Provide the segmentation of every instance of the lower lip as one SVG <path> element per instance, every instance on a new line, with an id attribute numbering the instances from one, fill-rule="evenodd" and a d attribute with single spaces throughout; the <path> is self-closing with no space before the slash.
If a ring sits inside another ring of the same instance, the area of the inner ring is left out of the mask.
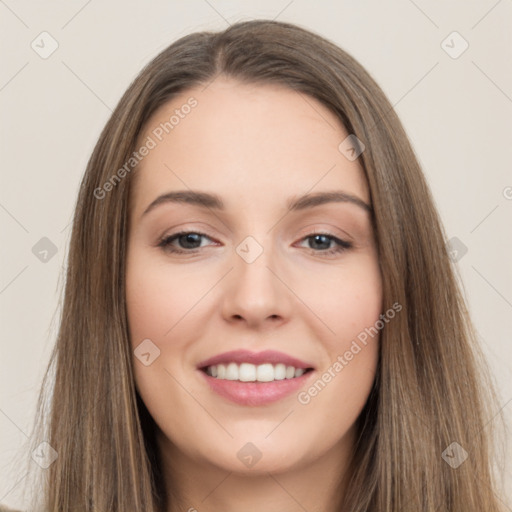
<path id="1" fill-rule="evenodd" d="M 312 375 L 315 371 L 309 371 L 299 377 L 269 382 L 245 382 L 220 379 L 207 375 L 204 371 L 199 370 L 212 390 L 223 397 L 240 405 L 251 406 L 258 406 L 268 404 L 282 399 L 298 391 Z"/>

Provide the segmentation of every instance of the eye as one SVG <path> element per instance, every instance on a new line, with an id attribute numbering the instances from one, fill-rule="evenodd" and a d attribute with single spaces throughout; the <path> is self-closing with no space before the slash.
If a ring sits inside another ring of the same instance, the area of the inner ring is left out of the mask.
<path id="1" fill-rule="evenodd" d="M 158 246 L 163 248 L 165 251 L 175 253 L 194 253 L 201 245 L 201 238 L 204 237 L 210 239 L 205 233 L 183 231 L 178 233 L 165 237 L 159 242 Z M 171 245 L 175 240 L 184 245 L 184 250 L 175 246 Z"/>
<path id="2" fill-rule="evenodd" d="M 323 255 L 330 255 L 340 253 L 352 248 L 352 243 L 345 240 L 340 239 L 332 234 L 326 233 L 315 232 L 303 238 L 304 241 L 310 241 L 309 248 L 316 253 L 320 252 Z M 334 246 L 329 249 L 331 242 L 334 242 Z M 320 251 L 314 250 L 317 248 L 321 249 Z"/>
<path id="3" fill-rule="evenodd" d="M 166 252 L 177 253 L 196 253 L 201 247 L 201 238 L 212 239 L 205 234 L 200 232 L 192 232 L 182 231 L 169 236 L 162 238 L 158 245 Z M 352 243 L 341 239 L 329 233 L 324 233 L 317 232 L 309 234 L 300 241 L 309 241 L 309 248 L 315 253 L 319 253 L 327 255 L 337 254 L 352 248 Z M 176 242 L 182 246 L 177 247 L 172 243 Z M 333 242 L 334 246 L 330 247 Z"/>

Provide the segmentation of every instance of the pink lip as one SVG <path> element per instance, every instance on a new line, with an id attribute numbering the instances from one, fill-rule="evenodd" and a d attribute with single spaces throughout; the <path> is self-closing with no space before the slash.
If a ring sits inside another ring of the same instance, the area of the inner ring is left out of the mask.
<path id="1" fill-rule="evenodd" d="M 236 350 L 223 353 L 210 358 L 198 364 L 197 368 L 203 368 L 210 366 L 221 364 L 227 364 L 234 361 L 236 364 L 247 363 L 258 365 L 266 363 L 277 364 L 281 363 L 285 365 L 303 369 L 312 368 L 314 366 L 298 359 L 278 351 L 268 350 L 257 353 L 246 350 Z"/>
<path id="2" fill-rule="evenodd" d="M 278 351 L 268 350 L 256 353 L 246 350 L 236 350 L 223 353 L 210 358 L 199 363 L 197 367 L 211 389 L 221 396 L 240 405 L 253 406 L 263 405 L 277 401 L 299 390 L 311 376 L 314 372 L 307 372 L 300 377 L 270 382 L 250 382 L 232 381 L 208 376 L 204 369 L 209 366 L 234 362 L 238 364 L 247 363 L 258 365 L 266 363 L 277 364 L 281 363 L 287 366 L 304 369 L 313 369 L 313 365 Z"/>
<path id="3" fill-rule="evenodd" d="M 221 396 L 240 405 L 249 406 L 259 406 L 275 402 L 297 392 L 315 372 L 313 371 L 307 372 L 300 377 L 270 382 L 247 382 L 224 380 L 209 376 L 204 371 L 199 371 L 211 389 Z"/>

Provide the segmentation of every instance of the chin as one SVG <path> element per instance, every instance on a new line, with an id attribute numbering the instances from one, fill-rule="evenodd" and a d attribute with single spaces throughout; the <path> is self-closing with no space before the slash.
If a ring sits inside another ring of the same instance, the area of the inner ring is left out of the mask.
<path id="1" fill-rule="evenodd" d="M 247 446 L 241 448 L 247 452 L 239 454 L 239 449 L 233 452 L 223 453 L 221 457 L 209 462 L 224 470 L 242 475 L 253 476 L 264 476 L 270 473 L 275 474 L 284 473 L 299 467 L 301 459 L 300 455 L 296 453 L 296 450 L 260 450 L 258 454 L 254 448 Z"/>
<path id="2" fill-rule="evenodd" d="M 276 436 L 273 440 L 265 439 L 260 430 L 255 436 L 246 433 L 242 438 L 237 437 L 216 446 L 215 452 L 210 445 L 203 448 L 203 456 L 209 463 L 227 471 L 247 475 L 264 475 L 268 473 L 284 473 L 298 467 L 302 464 L 307 464 L 307 454 L 298 450 L 309 444 L 301 440 L 300 436 Z"/>

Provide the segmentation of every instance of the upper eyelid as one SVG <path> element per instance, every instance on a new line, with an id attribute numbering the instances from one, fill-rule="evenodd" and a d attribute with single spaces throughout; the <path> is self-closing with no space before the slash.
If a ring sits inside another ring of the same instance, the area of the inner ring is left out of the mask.
<path id="1" fill-rule="evenodd" d="M 159 239 L 164 240 L 166 240 L 172 238 L 176 238 L 179 236 L 186 234 L 197 234 L 206 238 L 208 238 L 213 241 L 215 241 L 215 237 L 211 236 L 207 233 L 203 231 L 199 230 L 186 229 L 182 229 L 174 233 L 166 234 L 165 234 Z"/>
<path id="2" fill-rule="evenodd" d="M 318 232 L 322 234 L 328 231 L 338 231 L 342 233 L 346 236 L 351 239 L 353 238 L 348 232 L 341 228 L 333 225 L 328 222 L 317 221 L 307 224 L 301 228 L 307 231 L 306 235 L 312 232 Z M 162 235 L 161 238 L 169 236 L 173 236 L 180 233 L 194 233 L 201 234 L 207 236 L 211 238 L 215 238 L 215 235 L 208 234 L 209 228 L 202 228 L 204 227 L 194 228 L 195 227 L 185 225 L 185 227 L 180 228 L 175 232 L 168 235 Z M 318 226 L 323 224 L 330 227 L 327 228 L 319 227 Z M 232 233 L 231 228 L 228 233 Z M 226 233 L 222 233 L 223 237 Z"/>

